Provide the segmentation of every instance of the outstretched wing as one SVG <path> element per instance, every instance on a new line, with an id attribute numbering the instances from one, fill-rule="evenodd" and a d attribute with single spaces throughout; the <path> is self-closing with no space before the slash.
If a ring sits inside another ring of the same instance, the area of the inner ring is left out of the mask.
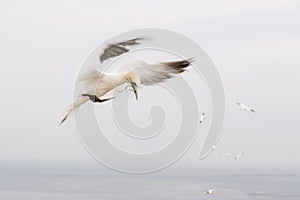
<path id="1" fill-rule="evenodd" d="M 188 59 L 184 60 L 170 62 L 166 62 L 154 64 L 149 64 L 144 62 L 140 62 L 136 64 L 135 68 L 132 71 L 138 74 L 140 78 L 141 82 L 141 84 L 146 85 L 150 85 L 158 83 L 163 82 L 168 79 L 172 78 L 175 74 L 178 74 L 184 72 L 189 65 L 191 64 L 192 60 L 193 59 Z"/>
<path id="2" fill-rule="evenodd" d="M 124 46 L 124 47 L 132 45 L 141 44 L 137 41 L 144 39 L 142 38 L 136 38 L 122 42 L 118 43 L 115 44 L 119 46 Z"/>
<path id="3" fill-rule="evenodd" d="M 96 70 L 95 70 L 78 77 L 78 78 L 76 82 L 78 83 L 79 82 L 84 82 L 93 80 L 97 80 L 104 76 L 105 74 Z"/>
<path id="4" fill-rule="evenodd" d="M 130 50 L 126 47 L 139 44 L 141 44 L 137 41 L 142 40 L 142 38 L 134 38 L 129 40 L 117 43 L 111 44 L 110 44 L 105 48 L 103 52 L 100 56 L 100 61 L 101 63 L 106 60 L 110 58 L 118 56 L 125 53 L 129 51 Z"/>

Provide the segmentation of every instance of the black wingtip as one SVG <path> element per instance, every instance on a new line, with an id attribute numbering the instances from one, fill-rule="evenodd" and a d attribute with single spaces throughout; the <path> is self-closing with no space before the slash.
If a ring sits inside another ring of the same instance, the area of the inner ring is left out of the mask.
<path id="1" fill-rule="evenodd" d="M 66 121 L 67 117 L 66 115 L 62 120 L 61 120 L 59 125 L 61 125 Z"/>
<path id="2" fill-rule="evenodd" d="M 182 60 L 177 61 L 167 62 L 161 63 L 168 66 L 176 70 L 178 72 L 176 73 L 181 73 L 185 71 L 185 67 L 186 68 L 191 65 L 191 64 L 194 60 L 194 58 L 191 58 Z"/>
<path id="3" fill-rule="evenodd" d="M 196 58 L 194 57 L 190 57 L 192 58 L 186 59 L 190 64 L 194 62 Z"/>
<path id="4" fill-rule="evenodd" d="M 114 44 L 121 46 L 126 46 L 135 45 L 142 44 L 139 42 L 145 38 L 140 37 L 136 37 L 138 38 L 133 38 L 128 40 L 116 43 Z"/>

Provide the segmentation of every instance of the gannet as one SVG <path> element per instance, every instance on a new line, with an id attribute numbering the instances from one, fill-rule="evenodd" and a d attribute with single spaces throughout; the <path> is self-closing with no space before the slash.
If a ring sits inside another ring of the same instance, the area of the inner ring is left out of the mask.
<path id="1" fill-rule="evenodd" d="M 75 98 L 73 103 L 67 108 L 66 112 L 61 120 L 62 124 L 74 110 L 78 108 L 83 104 L 90 100 L 95 103 L 105 102 L 114 98 L 102 99 L 100 98 L 106 94 L 121 85 L 126 84 L 132 88 L 136 99 L 138 99 L 138 95 L 137 91 L 141 86 L 154 85 L 158 83 L 163 82 L 173 77 L 177 74 L 181 73 L 185 71 L 187 67 L 191 65 L 192 59 L 185 59 L 181 60 L 168 62 L 161 62 L 149 64 L 149 63 L 143 61 L 139 61 L 128 65 L 130 70 L 118 73 L 114 73 L 100 72 L 96 70 L 89 73 L 83 76 L 79 79 L 77 81 L 82 83 L 86 86 L 84 90 L 80 95 Z M 121 54 L 119 53 L 110 53 L 115 51 L 113 46 L 108 46 L 100 56 L 100 60 L 103 61 L 107 59 Z M 121 46 L 124 45 L 130 45 L 137 44 L 136 40 L 140 39 L 138 38 L 130 40 L 123 42 L 117 44 Z"/>
<path id="2" fill-rule="evenodd" d="M 202 123 L 205 119 L 205 113 L 203 112 L 200 118 L 199 123 Z"/>
<path id="3" fill-rule="evenodd" d="M 210 189 L 207 190 L 207 189 L 203 191 L 203 194 L 213 194 L 213 190 L 214 191 L 212 188 Z"/>
<path id="4" fill-rule="evenodd" d="M 247 106 L 246 106 L 243 104 L 239 102 L 237 102 L 237 105 L 239 105 L 241 110 L 242 110 L 246 111 L 244 110 L 250 111 L 254 113 L 255 113 L 257 112 L 253 109 Z"/>
<path id="5" fill-rule="evenodd" d="M 234 158 L 236 160 L 240 158 L 244 153 L 245 152 L 241 152 L 237 154 Z"/>

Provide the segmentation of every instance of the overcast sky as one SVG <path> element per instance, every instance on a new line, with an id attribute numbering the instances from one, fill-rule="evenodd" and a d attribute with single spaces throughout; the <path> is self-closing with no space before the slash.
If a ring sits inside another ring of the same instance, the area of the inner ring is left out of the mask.
<path id="1" fill-rule="evenodd" d="M 93 160 L 81 145 L 74 129 L 74 124 L 72 120 L 62 126 L 57 125 L 65 108 L 72 100 L 73 86 L 79 65 L 91 50 L 114 35 L 137 28 L 153 27 L 170 29 L 186 35 L 200 44 L 207 52 L 216 65 L 223 79 L 227 101 L 227 117 L 218 152 L 236 152 L 243 151 L 247 153 L 247 158 L 243 162 L 260 165 L 300 166 L 299 152 L 300 128 L 299 122 L 300 110 L 299 70 L 300 34 L 300 1 L 285 0 L 265 1 L 254 0 L 250 1 L 151 1 L 138 0 L 130 1 L 65 1 L 18 1 L 12 0 L 0 2 L 0 53 L 1 57 L 0 80 L 1 95 L 0 162 L 24 161 L 29 162 L 58 162 L 93 163 Z M 237 100 L 256 108 L 257 112 L 255 116 L 245 113 L 240 113 L 236 105 Z M 193 146 L 180 163 L 192 163 L 195 168 L 200 161 L 194 162 L 196 152 L 199 148 Z M 216 154 L 207 159 L 208 163 L 218 159 Z"/>

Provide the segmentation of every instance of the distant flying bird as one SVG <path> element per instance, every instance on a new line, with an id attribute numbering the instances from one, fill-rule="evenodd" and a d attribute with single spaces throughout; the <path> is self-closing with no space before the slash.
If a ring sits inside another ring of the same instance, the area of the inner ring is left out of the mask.
<path id="1" fill-rule="evenodd" d="M 108 45 L 104 50 L 102 54 L 100 56 L 100 62 L 102 63 L 103 61 L 108 59 L 114 57 L 121 55 L 128 52 L 130 50 L 126 47 L 139 44 L 141 44 L 137 41 L 142 40 L 142 38 L 134 38 L 129 40 L 117 43 L 109 44 Z"/>
<path id="2" fill-rule="evenodd" d="M 237 105 L 239 105 L 241 110 L 245 110 L 250 111 L 254 113 L 255 113 L 257 112 L 253 109 L 247 106 L 246 106 L 243 104 L 239 102 L 237 102 Z"/>
<path id="3" fill-rule="evenodd" d="M 215 150 L 217 146 L 215 145 L 217 144 L 213 145 L 212 150 L 213 152 Z"/>
<path id="4" fill-rule="evenodd" d="M 205 119 L 205 113 L 203 112 L 200 118 L 199 123 L 202 123 Z"/>
<path id="5" fill-rule="evenodd" d="M 244 153 L 245 152 L 241 152 L 237 154 L 234 158 L 236 160 L 240 158 Z"/>
<path id="6" fill-rule="evenodd" d="M 213 194 L 213 190 L 214 191 L 212 188 L 210 189 L 207 190 L 207 189 L 203 191 L 203 194 L 210 194 L 208 195 Z"/>
<path id="7" fill-rule="evenodd" d="M 77 97 L 74 101 L 68 108 L 64 116 L 61 121 L 62 124 L 74 110 L 79 107 L 83 104 L 90 100 L 93 102 L 104 102 L 113 98 L 105 99 L 100 98 L 106 94 L 121 85 L 126 84 L 132 88 L 136 99 L 138 99 L 138 95 L 137 91 L 140 86 L 154 85 L 158 83 L 163 82 L 173 77 L 177 74 L 184 72 L 188 66 L 190 66 L 192 59 L 186 59 L 177 61 L 156 63 L 154 64 L 149 64 L 145 62 L 138 62 L 131 65 L 132 69 L 131 70 L 119 73 L 106 73 L 102 72 L 94 71 L 82 77 L 78 81 L 84 83 L 86 87 L 84 92 Z"/>

